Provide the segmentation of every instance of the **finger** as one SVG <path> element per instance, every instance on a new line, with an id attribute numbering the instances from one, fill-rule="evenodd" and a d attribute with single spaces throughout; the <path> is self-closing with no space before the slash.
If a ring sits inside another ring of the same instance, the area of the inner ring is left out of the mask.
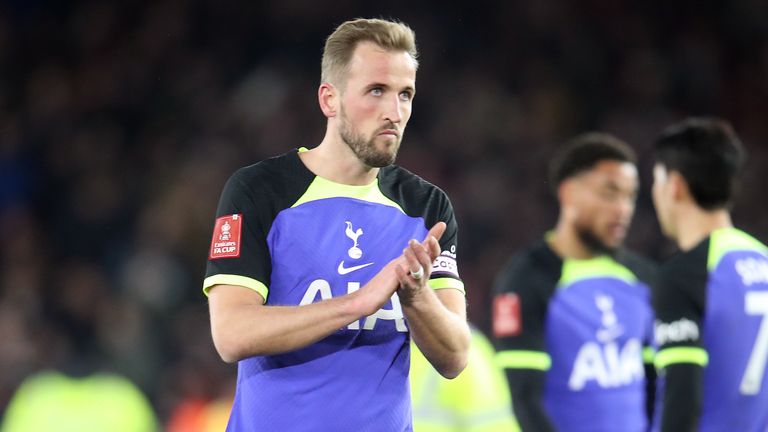
<path id="1" fill-rule="evenodd" d="M 438 240 L 442 237 L 447 227 L 446 223 L 441 221 L 436 223 L 429 231 L 424 241 L 426 242 L 429 238 L 431 236 Z"/>
<path id="2" fill-rule="evenodd" d="M 440 255 L 441 249 L 440 245 L 438 240 L 442 237 L 447 227 L 447 225 L 443 222 L 438 222 L 431 228 L 425 239 L 422 244 L 427 250 L 431 258 L 431 261 L 433 261 Z"/>
<path id="3" fill-rule="evenodd" d="M 408 287 L 412 281 L 412 279 L 409 274 L 407 268 L 397 264 L 394 268 L 397 279 L 400 287 Z"/>
<path id="4" fill-rule="evenodd" d="M 406 261 L 406 268 L 410 271 L 415 273 L 418 272 L 421 265 L 417 256 L 414 250 L 411 246 L 411 243 L 409 243 L 409 247 L 405 248 L 403 252 L 403 256 Z"/>
<path id="5" fill-rule="evenodd" d="M 439 243 L 437 239 L 433 237 L 429 237 L 424 243 L 424 247 L 425 247 L 428 254 L 431 262 L 435 260 L 441 253 L 441 248 Z"/>
<path id="6" fill-rule="evenodd" d="M 394 260 L 396 266 L 401 266 L 406 267 L 409 265 L 405 256 L 401 255 Z"/>
<path id="7" fill-rule="evenodd" d="M 430 256 L 426 248 L 421 244 L 414 240 L 411 240 L 410 244 L 409 242 L 410 249 L 413 253 L 418 261 L 419 265 L 425 270 L 427 277 L 429 274 L 429 270 L 431 270 L 433 260 Z"/>

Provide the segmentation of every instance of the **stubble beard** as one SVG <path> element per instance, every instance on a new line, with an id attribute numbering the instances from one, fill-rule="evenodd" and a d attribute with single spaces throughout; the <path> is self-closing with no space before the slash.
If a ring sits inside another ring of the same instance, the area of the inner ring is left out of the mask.
<path id="1" fill-rule="evenodd" d="M 577 224 L 576 227 L 576 233 L 580 240 L 589 250 L 595 254 L 606 254 L 613 257 L 617 253 L 618 247 L 613 247 L 608 245 L 603 241 L 598 236 L 591 227 L 581 226 Z"/>
<path id="2" fill-rule="evenodd" d="M 340 127 L 339 129 L 340 137 L 363 163 L 370 167 L 379 168 L 388 166 L 394 163 L 399 149 L 401 139 L 399 135 L 391 150 L 378 150 L 375 141 L 377 134 L 368 140 L 350 124 L 342 107 L 340 115 Z M 384 129 L 395 128 L 388 125 Z"/>

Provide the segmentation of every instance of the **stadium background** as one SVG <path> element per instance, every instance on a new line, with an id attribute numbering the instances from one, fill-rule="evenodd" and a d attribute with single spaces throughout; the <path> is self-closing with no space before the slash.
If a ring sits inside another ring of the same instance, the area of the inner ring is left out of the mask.
<path id="1" fill-rule="evenodd" d="M 466 4 L 396 2 L 384 7 L 352 0 L 255 2 L 159 0 L 126 2 L 102 1 L 7 0 L 0 2 L 0 336 L 0 413 L 19 382 L 33 371 L 57 365 L 77 352 L 131 377 L 149 395 L 162 421 L 182 399 L 217 396 L 230 390 L 236 367 L 221 363 L 210 342 L 206 302 L 200 288 L 217 198 L 226 178 L 236 168 L 299 146 L 313 146 L 323 138 L 324 120 L 315 102 L 323 40 L 338 23 L 357 16 L 395 17 L 414 27 L 421 54 L 414 111 L 398 162 L 449 192 L 460 223 L 460 270 L 468 288 L 469 316 L 481 329 L 489 329 L 488 290 L 496 271 L 514 250 L 540 237 L 555 222 L 556 208 L 546 183 L 545 166 L 557 145 L 577 133 L 595 129 L 611 132 L 628 141 L 641 155 L 643 186 L 628 245 L 659 259 L 674 249 L 661 238 L 649 198 L 650 170 L 647 153 L 660 128 L 687 115 L 713 114 L 731 119 L 751 154 L 735 213 L 736 223 L 765 241 L 768 237 L 768 206 L 765 199 L 768 142 L 768 6 L 763 0 L 618 2 L 609 0 L 476 1 Z"/>

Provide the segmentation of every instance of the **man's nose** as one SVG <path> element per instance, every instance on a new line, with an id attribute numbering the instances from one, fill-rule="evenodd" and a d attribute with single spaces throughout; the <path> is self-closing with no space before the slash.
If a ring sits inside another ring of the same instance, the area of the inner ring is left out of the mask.
<path id="1" fill-rule="evenodd" d="M 402 122 L 403 116 L 404 106 L 398 95 L 394 95 L 392 98 L 388 98 L 385 109 L 384 114 L 385 119 L 391 122 L 396 124 Z"/>
<path id="2" fill-rule="evenodd" d="M 622 219 L 627 219 L 631 218 L 635 207 L 635 203 L 634 199 L 630 198 L 623 198 L 619 200 L 618 199 L 617 210 L 620 215 Z"/>

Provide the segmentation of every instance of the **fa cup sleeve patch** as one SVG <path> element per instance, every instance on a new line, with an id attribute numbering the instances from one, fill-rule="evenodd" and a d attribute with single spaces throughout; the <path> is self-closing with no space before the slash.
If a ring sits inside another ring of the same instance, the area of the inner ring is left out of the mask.
<path id="1" fill-rule="evenodd" d="M 495 337 L 507 337 L 519 335 L 522 330 L 522 326 L 520 300 L 517 294 L 513 293 L 505 293 L 495 297 L 493 301 L 493 332 Z"/>
<path id="2" fill-rule="evenodd" d="M 220 217 L 216 220 L 213 235 L 210 252 L 209 259 L 230 258 L 235 258 L 240 256 L 242 221 L 242 214 L 234 214 Z"/>

